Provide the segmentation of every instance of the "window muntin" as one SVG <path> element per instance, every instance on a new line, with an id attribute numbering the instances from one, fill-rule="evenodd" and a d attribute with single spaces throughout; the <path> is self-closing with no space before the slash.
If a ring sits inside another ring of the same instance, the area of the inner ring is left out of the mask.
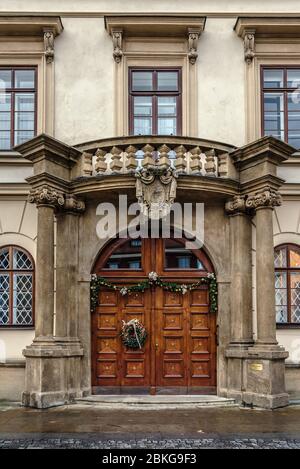
<path id="1" fill-rule="evenodd" d="M 180 69 L 151 69 L 146 70 L 140 69 L 129 69 L 129 130 L 131 135 L 180 135 L 181 131 L 181 78 Z"/>
<path id="2" fill-rule="evenodd" d="M 286 67 L 278 68 L 262 67 L 262 129 L 263 135 L 271 135 L 288 143 L 296 148 L 300 148 L 300 68 Z"/>
<path id="3" fill-rule="evenodd" d="M 276 314 L 276 322 L 279 324 L 287 324 L 300 325 L 300 247 L 293 245 L 283 245 L 275 248 L 275 292 Z"/>
<path id="4" fill-rule="evenodd" d="M 33 326 L 33 312 L 34 290 L 34 266 L 30 255 L 23 249 L 14 246 L 0 247 L 0 327 L 5 326 L 19 326 L 24 327 Z"/>
<path id="5" fill-rule="evenodd" d="M 23 68 L 18 67 L 14 68 L 0 68 L 0 150 L 9 150 L 15 146 L 33 137 L 36 133 L 36 109 L 37 105 L 36 76 L 36 68 Z"/>

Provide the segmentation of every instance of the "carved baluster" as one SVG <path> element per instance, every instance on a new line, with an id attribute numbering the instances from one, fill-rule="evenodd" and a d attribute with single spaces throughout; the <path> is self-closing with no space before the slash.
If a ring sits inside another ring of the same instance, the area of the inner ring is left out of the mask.
<path id="1" fill-rule="evenodd" d="M 114 146 L 111 150 L 112 160 L 110 164 L 110 167 L 112 171 L 120 172 L 122 170 L 123 166 L 121 159 L 122 150 L 119 148 Z"/>
<path id="2" fill-rule="evenodd" d="M 228 175 L 228 161 L 229 155 L 226 153 L 222 154 L 218 157 L 218 173 L 220 177 L 227 177 Z"/>
<path id="3" fill-rule="evenodd" d="M 213 149 L 209 150 L 205 153 L 206 157 L 205 167 L 206 175 L 209 176 L 215 176 L 216 174 L 215 154 L 215 151 L 216 150 Z"/>
<path id="4" fill-rule="evenodd" d="M 159 159 L 157 165 L 161 167 L 164 166 L 168 167 L 171 164 L 170 161 L 168 154 L 170 152 L 170 148 L 167 145 L 163 144 L 162 146 L 158 148 L 159 154 Z"/>
<path id="5" fill-rule="evenodd" d="M 107 164 L 105 160 L 105 157 L 107 153 L 106 151 L 101 149 L 97 149 L 96 154 L 95 152 L 96 157 L 96 161 L 95 168 L 96 173 L 102 173 L 106 172 L 107 168 Z"/>
<path id="6" fill-rule="evenodd" d="M 92 156 L 90 153 L 84 152 L 82 154 L 82 174 L 85 176 L 91 176 L 93 172 L 92 160 Z"/>
<path id="7" fill-rule="evenodd" d="M 185 155 L 186 151 L 186 148 L 182 145 L 179 146 L 174 149 L 174 150 L 176 154 L 175 166 L 176 170 L 180 171 L 181 172 L 185 172 L 187 164 Z"/>
<path id="8" fill-rule="evenodd" d="M 190 151 L 191 157 L 190 168 L 191 172 L 200 172 L 202 168 L 202 163 L 200 159 L 201 151 L 201 149 L 197 146 Z"/>
<path id="9" fill-rule="evenodd" d="M 125 151 L 126 151 L 127 155 L 126 168 L 128 171 L 134 171 L 137 167 L 137 161 L 136 156 L 137 148 L 133 146 L 131 145 L 127 147 Z"/>
<path id="10" fill-rule="evenodd" d="M 150 166 L 153 166 L 155 163 L 153 156 L 155 155 L 153 153 L 155 148 L 148 144 L 147 144 L 142 148 L 143 154 L 144 152 L 144 157 L 142 162 L 142 166 L 146 168 Z"/>

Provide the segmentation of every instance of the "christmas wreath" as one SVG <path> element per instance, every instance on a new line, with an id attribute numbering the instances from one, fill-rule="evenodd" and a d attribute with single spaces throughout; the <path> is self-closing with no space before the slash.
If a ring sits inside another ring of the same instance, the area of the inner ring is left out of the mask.
<path id="1" fill-rule="evenodd" d="M 146 340 L 147 336 L 147 332 L 145 328 L 142 323 L 140 323 L 138 319 L 133 319 L 127 322 L 123 321 L 121 333 L 121 337 L 124 345 L 132 349 L 142 348 Z"/>

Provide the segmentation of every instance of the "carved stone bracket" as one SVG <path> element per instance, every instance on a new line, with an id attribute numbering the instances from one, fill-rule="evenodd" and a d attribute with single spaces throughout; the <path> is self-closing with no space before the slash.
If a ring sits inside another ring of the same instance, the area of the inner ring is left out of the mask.
<path id="1" fill-rule="evenodd" d="M 246 201 L 246 207 L 250 209 L 258 209 L 264 207 L 270 207 L 272 208 L 276 206 L 280 206 L 282 204 L 282 200 L 281 196 L 277 191 L 271 190 L 267 189 L 269 190 L 262 191 L 248 197 Z"/>
<path id="2" fill-rule="evenodd" d="M 247 30 L 245 31 L 244 40 L 244 55 L 246 63 L 249 65 L 251 64 L 253 59 L 255 55 L 255 30 Z"/>
<path id="3" fill-rule="evenodd" d="M 198 55 L 197 49 L 198 45 L 198 41 L 200 36 L 200 31 L 197 29 L 189 28 L 188 31 L 188 56 L 189 62 L 193 65 L 194 65 L 197 59 Z"/>
<path id="4" fill-rule="evenodd" d="M 76 196 L 72 195 L 67 195 L 65 201 L 63 209 L 67 212 L 71 212 L 75 214 L 79 214 L 84 212 L 85 210 L 85 205 L 84 201 L 77 198 Z"/>
<path id="5" fill-rule="evenodd" d="M 46 62 L 49 64 L 53 62 L 54 58 L 54 34 L 53 30 L 44 30 L 44 51 L 46 59 Z"/>
<path id="6" fill-rule="evenodd" d="M 49 186 L 45 185 L 37 189 L 32 190 L 29 195 L 28 199 L 30 203 L 34 203 L 38 206 L 46 205 L 51 206 L 55 208 L 63 207 L 65 202 L 63 193 L 56 190 Z"/>
<path id="7" fill-rule="evenodd" d="M 234 215 L 240 213 L 244 213 L 246 210 L 245 196 L 243 196 L 237 195 L 239 196 L 235 196 L 225 204 L 225 209 L 228 215 Z"/>
<path id="8" fill-rule="evenodd" d="M 113 57 L 116 63 L 118 64 L 121 62 L 123 54 L 122 47 L 122 41 L 123 33 L 122 29 L 118 29 L 120 30 L 112 30 L 113 50 Z"/>
<path id="9" fill-rule="evenodd" d="M 176 197 L 177 177 L 175 170 L 169 166 L 168 168 L 162 167 L 150 166 L 150 167 L 142 169 L 136 173 L 136 197 L 141 208 L 141 212 L 144 217 L 157 220 L 168 215 Z"/>

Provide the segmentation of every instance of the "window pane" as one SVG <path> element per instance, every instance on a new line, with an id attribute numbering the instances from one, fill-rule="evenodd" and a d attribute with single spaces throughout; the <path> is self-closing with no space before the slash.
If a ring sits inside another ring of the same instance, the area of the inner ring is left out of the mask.
<path id="1" fill-rule="evenodd" d="M 176 118 L 158 118 L 158 134 L 163 135 L 176 135 Z"/>
<path id="2" fill-rule="evenodd" d="M 16 93 L 15 98 L 15 111 L 29 111 L 34 112 L 34 99 L 35 95 L 32 93 Z"/>
<path id="3" fill-rule="evenodd" d="M 0 131 L 0 150 L 9 150 L 11 147 L 11 141 L 10 132 L 8 131 Z"/>
<path id="4" fill-rule="evenodd" d="M 139 72 L 137 71 L 132 73 L 132 90 L 135 91 L 152 91 L 153 87 L 152 80 L 152 76 L 153 76 L 152 72 Z"/>
<path id="5" fill-rule="evenodd" d="M 296 272 L 291 272 L 291 322 L 296 323 L 300 323 L 300 273 Z"/>
<path id="6" fill-rule="evenodd" d="M 264 108 L 265 112 L 275 112 L 279 113 L 279 112 L 284 110 L 284 95 L 281 93 L 264 93 Z"/>
<path id="7" fill-rule="evenodd" d="M 0 112 L 0 130 L 10 130 L 11 126 L 11 115 L 10 113 Z"/>
<path id="8" fill-rule="evenodd" d="M 7 274 L 1 274 L 0 277 L 0 325 L 4 325 L 8 324 L 9 320 L 9 287 L 10 289 L 9 280 L 9 275 Z"/>
<path id="9" fill-rule="evenodd" d="M 28 112 L 26 113 L 15 113 L 15 130 L 34 130 L 34 113 Z"/>
<path id="10" fill-rule="evenodd" d="M 300 69 L 289 69 L 291 70 L 287 70 L 287 87 L 289 87 L 296 88 L 300 86 Z"/>
<path id="11" fill-rule="evenodd" d="M 300 111 L 300 91 L 295 91 L 291 93 L 288 93 L 288 111 Z"/>
<path id="12" fill-rule="evenodd" d="M 161 116 L 167 115 L 170 116 L 176 116 L 176 106 L 177 102 L 176 101 L 176 97 L 158 97 L 158 115 Z"/>
<path id="13" fill-rule="evenodd" d="M 264 88 L 278 88 L 283 87 L 283 70 L 276 70 L 270 69 L 268 70 L 264 70 Z"/>
<path id="14" fill-rule="evenodd" d="M 0 250 L 0 268 L 1 270 L 5 270 L 9 268 L 9 252 L 8 248 L 4 248 Z"/>
<path id="15" fill-rule="evenodd" d="M 128 240 L 113 253 L 108 260 L 104 268 L 113 269 L 141 269 L 141 243 L 137 243 L 139 240 Z"/>
<path id="16" fill-rule="evenodd" d="M 135 116 L 139 115 L 146 116 L 152 116 L 152 98 L 150 97 L 135 96 L 134 99 L 134 114 Z"/>
<path id="17" fill-rule="evenodd" d="M 176 72 L 158 72 L 157 74 L 158 90 L 161 91 L 177 91 L 178 89 L 178 73 Z"/>
<path id="18" fill-rule="evenodd" d="M 35 86 L 35 74 L 34 70 L 16 70 L 15 73 L 15 88 L 34 88 Z"/>
<path id="19" fill-rule="evenodd" d="M 32 274 L 14 274 L 13 297 L 13 325 L 28 325 L 32 324 Z"/>
<path id="20" fill-rule="evenodd" d="M 189 250 L 184 247 L 185 246 L 173 239 L 165 240 L 165 268 L 174 269 L 194 269 L 205 270 L 203 265 L 199 259 Z"/>
<path id="21" fill-rule="evenodd" d="M 287 307 L 285 306 L 276 306 L 276 322 L 279 323 L 286 323 L 288 322 Z"/>
<path id="22" fill-rule="evenodd" d="M 278 113 L 274 112 L 270 113 L 271 112 L 266 112 L 264 116 L 264 127 L 265 131 L 272 132 L 273 132 L 278 135 L 281 135 L 281 131 L 284 131 L 284 113 L 282 112 Z"/>
<path id="23" fill-rule="evenodd" d="M 275 258 L 274 262 L 275 268 L 286 268 L 287 266 L 287 254 L 285 246 L 284 248 L 276 249 L 275 250 Z"/>
<path id="24" fill-rule="evenodd" d="M 291 267 L 295 267 L 300 268 L 300 252 L 292 249 L 291 248 L 289 253 L 290 257 L 290 265 Z"/>
<path id="25" fill-rule="evenodd" d="M 11 88 L 12 83 L 11 82 L 12 72 L 9 70 L 0 70 L 0 90 L 5 90 L 5 88 Z"/>
<path id="26" fill-rule="evenodd" d="M 11 108 L 11 94 L 7 93 L 0 93 L 0 112 L 10 112 Z"/>
<path id="27" fill-rule="evenodd" d="M 275 288 L 278 289 L 286 289 L 287 287 L 287 276 L 286 272 L 275 272 Z M 281 301 L 277 304 L 286 304 L 286 302 L 282 303 L 282 301 Z"/>
<path id="28" fill-rule="evenodd" d="M 298 131 L 290 131 L 288 134 L 288 143 L 292 146 L 296 148 L 300 148 L 300 130 Z"/>
<path id="29" fill-rule="evenodd" d="M 34 137 L 34 131 L 15 131 L 15 140 L 14 144 L 17 145 L 21 144 L 21 143 L 25 142 Z"/>
<path id="30" fill-rule="evenodd" d="M 140 117 L 138 118 L 134 118 L 134 134 L 137 135 L 151 135 L 152 133 L 152 118 L 144 118 Z"/>
<path id="31" fill-rule="evenodd" d="M 291 130 L 300 130 L 300 113 L 296 112 L 289 112 L 288 115 L 288 129 Z"/>
<path id="32" fill-rule="evenodd" d="M 14 248 L 13 253 L 13 269 L 18 270 L 32 270 L 33 266 L 31 260 L 26 253 L 20 250 Z"/>

